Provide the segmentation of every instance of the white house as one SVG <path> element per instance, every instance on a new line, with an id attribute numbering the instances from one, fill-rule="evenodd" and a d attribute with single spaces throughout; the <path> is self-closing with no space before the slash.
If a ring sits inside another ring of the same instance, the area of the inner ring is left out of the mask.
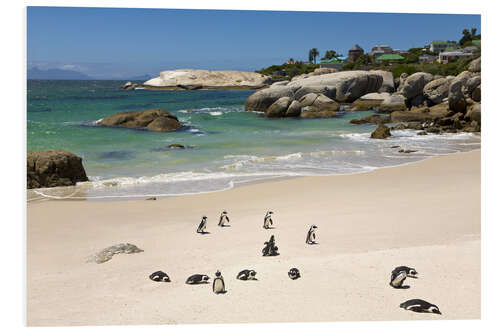
<path id="1" fill-rule="evenodd" d="M 450 60 L 454 59 L 458 60 L 465 59 L 472 57 L 473 55 L 472 53 L 460 51 L 450 51 L 446 52 L 440 52 L 438 62 L 444 64 L 448 63 Z"/>

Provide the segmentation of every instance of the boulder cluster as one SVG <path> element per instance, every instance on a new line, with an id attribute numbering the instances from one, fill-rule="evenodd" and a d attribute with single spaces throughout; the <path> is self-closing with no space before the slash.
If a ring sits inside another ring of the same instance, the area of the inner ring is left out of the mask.
<path id="1" fill-rule="evenodd" d="M 183 127 L 176 116 L 163 109 L 150 109 L 148 110 L 121 112 L 113 114 L 97 122 L 97 126 L 125 127 L 135 129 L 140 129 L 158 132 L 165 132 L 178 130 Z"/>
<path id="2" fill-rule="evenodd" d="M 344 72 L 337 72 L 300 77 L 291 81 L 276 82 L 269 87 L 257 91 L 248 98 L 245 104 L 245 110 L 263 112 L 268 117 L 291 117 L 314 118 L 329 118 L 334 116 L 340 108 L 340 103 L 352 103 L 362 96 L 374 92 L 378 92 L 384 85 L 384 76 L 376 71 L 348 71 Z"/>

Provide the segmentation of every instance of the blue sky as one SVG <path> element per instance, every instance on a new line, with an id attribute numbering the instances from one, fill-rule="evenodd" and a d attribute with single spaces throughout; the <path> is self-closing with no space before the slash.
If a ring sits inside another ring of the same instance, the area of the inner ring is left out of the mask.
<path id="1" fill-rule="evenodd" d="M 371 13 L 247 11 L 141 9 L 109 8 L 27 7 L 27 53 L 28 67 L 36 66 L 43 69 L 59 68 L 76 70 L 97 78 L 123 78 L 146 74 L 156 75 L 163 70 L 180 68 L 254 70 L 274 64 L 281 64 L 291 57 L 297 60 L 307 60 L 308 50 L 314 47 L 318 48 L 322 57 L 325 50 L 332 49 L 345 55 L 350 47 L 357 43 L 367 51 L 377 44 L 388 44 L 394 48 L 404 49 L 423 46 L 432 40 L 443 39 L 459 40 L 464 28 L 476 27 L 480 33 L 480 15 Z"/>

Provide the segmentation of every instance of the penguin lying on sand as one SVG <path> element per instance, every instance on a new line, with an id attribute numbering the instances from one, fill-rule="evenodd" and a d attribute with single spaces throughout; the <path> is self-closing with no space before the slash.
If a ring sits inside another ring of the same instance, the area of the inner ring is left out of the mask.
<path id="1" fill-rule="evenodd" d="M 171 282 L 169 276 L 165 273 L 162 271 L 156 271 L 149 276 L 150 279 L 157 282 Z"/>
<path id="2" fill-rule="evenodd" d="M 195 274 L 191 276 L 186 280 L 186 284 L 199 284 L 204 283 L 206 284 L 210 278 L 209 276 L 201 274 Z"/>
<path id="3" fill-rule="evenodd" d="M 404 308 L 406 310 L 422 313 L 422 312 L 429 313 L 433 313 L 441 315 L 442 314 L 437 306 L 426 301 L 419 299 L 412 299 L 400 304 L 400 308 Z"/>
<path id="4" fill-rule="evenodd" d="M 204 234 L 205 232 L 206 227 L 207 223 L 207 217 L 205 216 L 203 216 L 201 221 L 197 229 L 197 233 L 201 233 Z"/>
<path id="5" fill-rule="evenodd" d="M 237 276 L 237 279 L 242 280 L 256 280 L 256 272 L 253 270 L 244 270 L 240 272 L 239 272 Z"/>
<path id="6" fill-rule="evenodd" d="M 316 244 L 316 240 L 315 242 L 316 237 L 316 233 L 317 227 L 316 225 L 312 225 L 309 230 L 306 237 L 306 244 Z"/>
<path id="7" fill-rule="evenodd" d="M 213 281 L 213 292 L 217 294 L 224 293 L 226 292 L 225 287 L 224 279 L 223 278 L 220 271 L 218 269 L 217 272 L 215 274 L 215 278 Z"/>
<path id="8" fill-rule="evenodd" d="M 273 226 L 273 222 L 271 216 L 273 213 L 272 211 L 268 211 L 265 216 L 264 221 L 263 229 L 269 229 L 272 224 Z"/>
<path id="9" fill-rule="evenodd" d="M 289 279 L 295 280 L 301 277 L 299 270 L 296 268 L 291 268 L 288 273 L 288 276 L 291 278 Z"/>
<path id="10" fill-rule="evenodd" d="M 278 247 L 275 244 L 275 240 L 274 235 L 272 235 L 269 241 L 264 243 L 265 246 L 262 251 L 263 256 L 276 256 L 280 254 L 276 251 L 278 251 Z"/>
<path id="11" fill-rule="evenodd" d="M 418 272 L 413 268 L 412 268 L 405 266 L 398 266 L 391 272 L 391 276 L 390 285 L 395 288 L 402 288 L 404 282 L 407 277 L 414 278 L 418 278 Z"/>

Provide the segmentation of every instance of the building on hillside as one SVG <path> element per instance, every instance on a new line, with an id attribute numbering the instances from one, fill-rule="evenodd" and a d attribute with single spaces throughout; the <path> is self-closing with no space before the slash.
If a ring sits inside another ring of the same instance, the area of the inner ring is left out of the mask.
<path id="1" fill-rule="evenodd" d="M 442 64 L 446 64 L 452 60 L 460 60 L 470 58 L 474 55 L 471 53 L 463 52 L 463 50 L 456 50 L 458 51 L 440 52 L 438 62 Z"/>
<path id="2" fill-rule="evenodd" d="M 357 44 L 356 44 L 349 50 L 348 55 L 348 61 L 351 62 L 355 62 L 358 58 L 364 54 L 364 50 Z"/>
<path id="3" fill-rule="evenodd" d="M 426 54 L 425 54 L 419 57 L 419 63 L 432 63 L 437 60 L 436 59 L 437 57 L 432 55 Z"/>
<path id="4" fill-rule="evenodd" d="M 340 58 L 335 58 L 331 59 L 323 60 L 320 61 L 320 68 L 330 68 L 341 69 L 345 63 L 346 57 L 338 57 Z"/>
<path id="5" fill-rule="evenodd" d="M 457 48 L 457 44 L 456 41 L 447 41 L 441 40 L 443 41 L 433 41 L 431 42 L 429 50 L 432 52 L 441 52 L 446 50 L 446 48 L 452 48 L 456 49 Z"/>
<path id="6" fill-rule="evenodd" d="M 376 45 L 372 48 L 371 55 L 372 55 L 376 58 L 384 54 L 389 54 L 394 53 L 392 48 L 388 45 Z"/>
<path id="7" fill-rule="evenodd" d="M 403 60 L 405 58 L 398 54 L 383 54 L 376 58 L 376 61 L 379 62 L 386 61 L 393 62 L 397 62 Z"/>

